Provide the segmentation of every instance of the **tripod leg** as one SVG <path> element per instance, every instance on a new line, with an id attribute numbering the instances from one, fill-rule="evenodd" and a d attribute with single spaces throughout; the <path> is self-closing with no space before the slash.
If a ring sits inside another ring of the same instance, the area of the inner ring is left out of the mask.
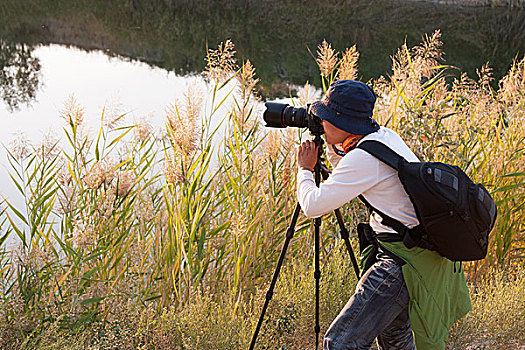
<path id="1" fill-rule="evenodd" d="M 314 219 L 315 235 L 315 268 L 314 275 L 316 287 L 315 293 L 316 291 L 315 311 L 316 315 L 315 322 L 316 346 L 316 350 L 318 349 L 320 328 L 319 321 L 319 294 L 320 278 L 321 274 L 319 266 L 320 244 L 320 234 L 321 218 Z M 333 212 L 335 212 L 338 223 L 340 227 L 340 232 L 341 236 L 344 240 L 352 262 L 358 281 L 359 279 L 359 269 L 355 255 L 350 243 L 348 230 L 346 228 L 341 214 L 339 209 L 337 209 Z"/>
<path id="2" fill-rule="evenodd" d="M 320 235 L 321 217 L 319 217 L 314 219 L 315 243 L 315 269 L 314 273 L 315 283 L 315 329 L 314 327 L 316 338 L 315 349 L 318 350 L 320 329 L 319 320 L 319 304 L 320 284 L 320 280 L 321 274 L 319 266 L 320 252 Z M 314 170 L 314 175 L 316 186 L 319 187 L 321 182 L 322 174 L 322 164 L 321 159 L 322 149 L 320 146 L 318 154 L 317 161 Z M 317 145 L 321 145 L 322 140 L 318 134 L 314 140 Z"/>
<path id="3" fill-rule="evenodd" d="M 320 245 L 320 233 L 321 217 L 314 219 L 315 235 L 315 269 L 314 273 L 315 283 L 315 291 L 316 295 L 315 304 L 315 328 L 314 328 L 316 336 L 316 350 L 318 349 L 320 328 L 319 321 L 319 300 L 320 282 L 320 278 L 321 274 L 319 265 Z"/>
<path id="4" fill-rule="evenodd" d="M 358 264 L 353 250 L 350 243 L 349 238 L 349 233 L 345 226 L 344 221 L 341 214 L 339 209 L 334 210 L 334 211 L 336 215 L 337 221 L 340 228 L 340 234 L 345 243 L 347 249 L 350 256 L 351 261 L 357 278 L 359 281 L 360 274 Z"/>
<path id="5" fill-rule="evenodd" d="M 272 299 L 273 295 L 274 288 L 277 281 L 280 270 L 283 263 L 286 252 L 289 244 L 295 232 L 295 227 L 299 215 L 301 210 L 300 206 L 297 202 L 295 209 L 289 228 L 287 230 L 285 243 L 284 244 L 269 288 L 266 294 L 266 299 L 256 328 L 253 335 L 250 347 L 249 349 L 252 350 L 254 349 L 257 337 L 263 322 L 264 316 L 270 300 Z"/>

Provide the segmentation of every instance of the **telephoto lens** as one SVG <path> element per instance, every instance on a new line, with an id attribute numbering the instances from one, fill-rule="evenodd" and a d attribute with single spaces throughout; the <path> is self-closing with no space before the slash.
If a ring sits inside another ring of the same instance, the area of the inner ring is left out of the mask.
<path id="1" fill-rule="evenodd" d="M 290 127 L 308 128 L 313 134 L 320 135 L 324 133 L 324 132 L 320 118 L 308 113 L 308 109 L 304 108 L 296 108 L 287 104 L 275 102 L 266 102 L 265 105 L 266 109 L 263 115 L 263 117 L 267 127 L 281 128 Z"/>

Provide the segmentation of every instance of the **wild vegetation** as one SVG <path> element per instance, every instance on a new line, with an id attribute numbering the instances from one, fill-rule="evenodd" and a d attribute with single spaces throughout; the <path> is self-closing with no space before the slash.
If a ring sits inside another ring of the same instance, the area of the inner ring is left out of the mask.
<path id="1" fill-rule="evenodd" d="M 305 130 L 266 131 L 260 123 L 262 107 L 256 88 L 259 82 L 251 61 L 237 62 L 233 42 L 227 41 L 207 53 L 206 77 L 208 92 L 191 87 L 184 96 L 166 108 L 166 128 L 159 134 L 144 120 L 131 126 L 124 123 L 125 115 L 102 111 L 100 129 L 94 134 L 87 131 L 82 107 L 72 98 L 62 111 L 64 142 L 47 138 L 41 145 L 30 145 L 21 138 L 9 146 L 10 177 L 24 199 L 24 207 L 17 207 L 8 201 L 3 202 L 0 265 L 0 348 L 5 349 L 227 349 L 247 347 L 295 204 L 295 150 Z M 462 74 L 451 83 L 446 82 L 454 68 L 444 64 L 439 31 L 434 33 L 412 48 L 404 44 L 392 58 L 392 75 L 371 81 L 378 96 L 374 118 L 401 134 L 421 159 L 444 161 L 462 166 L 473 178 L 484 183 L 498 203 L 498 220 L 492 235 L 488 258 L 465 266 L 472 292 L 474 310 L 454 327 L 449 349 L 525 345 L 522 326 L 525 319 L 524 238 L 525 156 L 523 123 L 525 108 L 525 59 L 516 60 L 496 91 L 491 87 L 491 67 L 481 66 L 475 79 Z M 313 348 L 313 317 L 312 238 L 309 221 L 302 216 L 259 339 L 259 349 Z M 348 257 L 339 241 L 333 218 L 325 219 L 322 228 L 321 326 L 324 331 L 350 295 L 356 283 Z M 352 46 L 340 54 L 325 41 L 318 46 L 317 60 L 324 89 L 335 79 L 357 77 L 359 52 Z M 341 209 L 352 231 L 356 222 L 366 219 L 364 208 L 354 200 Z M 308 83 L 293 103 L 303 107 L 316 97 Z"/>

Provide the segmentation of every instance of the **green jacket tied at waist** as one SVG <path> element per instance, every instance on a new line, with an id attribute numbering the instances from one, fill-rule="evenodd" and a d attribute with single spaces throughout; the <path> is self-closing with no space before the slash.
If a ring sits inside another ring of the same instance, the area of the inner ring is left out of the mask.
<path id="1" fill-rule="evenodd" d="M 450 327 L 470 310 L 471 304 L 468 289 L 463 272 L 455 270 L 453 262 L 441 256 L 436 252 L 417 247 L 409 249 L 401 242 L 385 242 L 378 240 L 379 244 L 406 262 L 402 267 L 403 275 L 410 296 L 409 315 L 417 350 L 445 350 Z M 364 260 L 369 259 L 366 255 L 370 253 L 369 248 L 362 251 Z"/>

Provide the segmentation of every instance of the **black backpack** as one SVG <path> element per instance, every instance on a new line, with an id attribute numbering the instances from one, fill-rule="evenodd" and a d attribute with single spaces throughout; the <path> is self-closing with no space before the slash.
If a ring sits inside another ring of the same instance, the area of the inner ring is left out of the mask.
<path id="1" fill-rule="evenodd" d="M 494 226 L 497 213 L 495 202 L 483 185 L 473 183 L 469 177 L 458 167 L 438 162 L 409 162 L 384 144 L 377 141 L 367 140 L 360 143 L 357 147 L 367 152 L 398 171 L 398 176 L 414 207 L 420 225 L 409 229 L 401 223 L 370 206 L 363 196 L 359 196 L 368 206 L 382 217 L 382 223 L 392 228 L 401 235 L 404 243 L 408 248 L 418 246 L 436 251 L 445 257 L 453 261 L 466 261 L 483 259 L 487 252 L 489 234 Z"/>

